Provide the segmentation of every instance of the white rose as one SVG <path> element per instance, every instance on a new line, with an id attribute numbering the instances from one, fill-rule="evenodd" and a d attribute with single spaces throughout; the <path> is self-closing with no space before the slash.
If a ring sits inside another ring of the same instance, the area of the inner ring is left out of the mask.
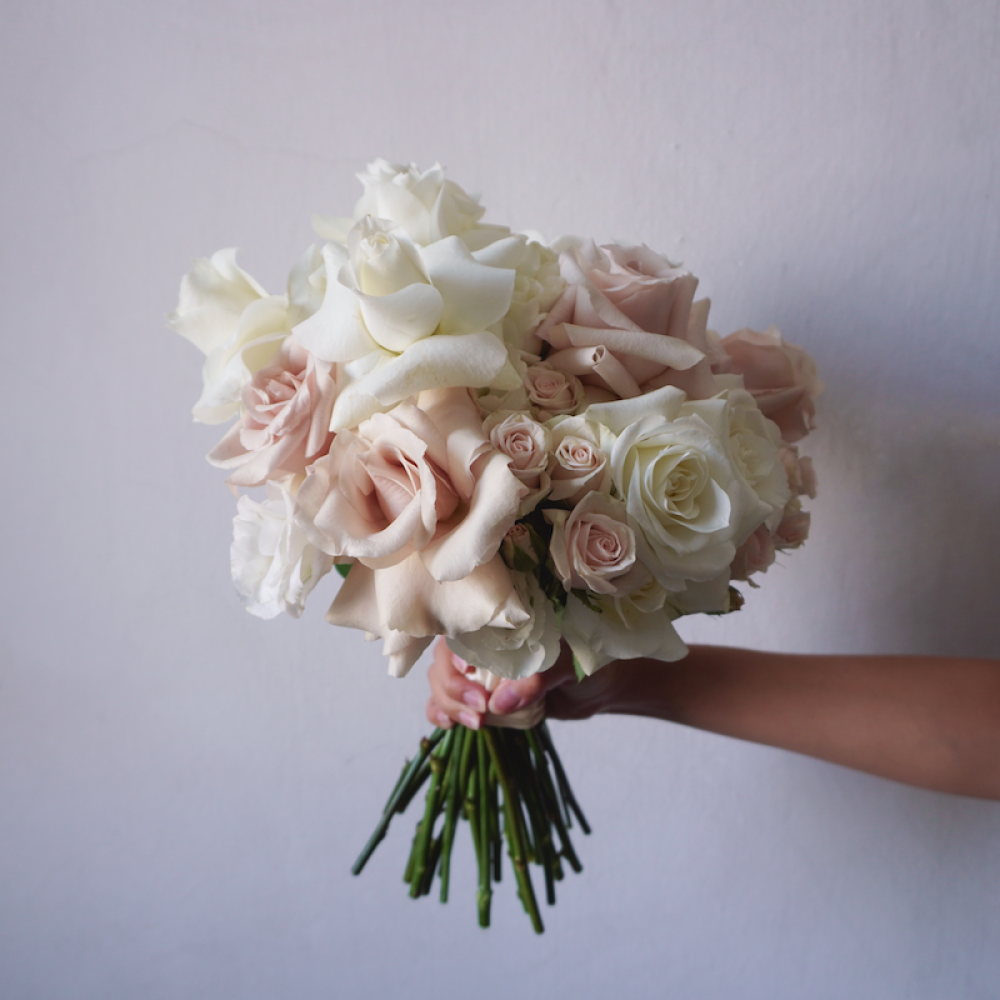
<path id="1" fill-rule="evenodd" d="M 196 420 L 210 424 L 223 423 L 241 412 L 241 396 L 244 388 L 254 374 L 272 362 L 294 325 L 307 314 L 322 278 L 314 274 L 317 252 L 312 247 L 296 265 L 289 279 L 290 295 L 268 296 L 261 286 L 235 264 L 235 249 L 220 250 L 210 258 L 197 260 L 193 269 L 182 280 L 178 307 L 169 318 L 170 325 L 207 355 L 203 370 L 203 393 L 192 410 Z"/>
<path id="2" fill-rule="evenodd" d="M 666 593 L 652 578 L 644 587 L 622 597 L 600 597 L 595 602 L 599 610 L 591 610 L 571 594 L 568 598 L 563 623 L 564 636 L 584 672 L 589 675 L 614 660 L 647 657 L 671 662 L 684 658 L 689 650 L 671 624 L 680 614 L 665 603 Z"/>
<path id="3" fill-rule="evenodd" d="M 786 468 L 781 459 L 781 438 L 779 428 L 761 412 L 752 395 L 743 388 L 741 379 L 737 376 L 715 376 L 722 390 L 717 396 L 728 400 L 728 426 L 730 455 L 740 476 L 765 510 L 750 499 L 745 505 L 747 519 L 737 532 L 739 545 L 763 522 L 773 532 L 781 518 L 782 512 L 791 495 Z M 689 404 L 689 409 L 696 410 L 698 404 Z"/>
<path id="4" fill-rule="evenodd" d="M 528 620 L 513 628 L 490 625 L 473 632 L 450 636 L 447 641 L 452 651 L 467 661 L 498 676 L 515 679 L 529 676 L 552 666 L 558 657 L 560 646 L 560 631 L 554 610 L 532 574 L 513 573 L 512 576 L 516 593 L 522 606 L 531 615 Z"/>
<path id="5" fill-rule="evenodd" d="M 748 491 L 729 458 L 727 401 L 720 399 L 702 400 L 690 404 L 681 390 L 668 386 L 636 398 L 593 405 L 586 412 L 587 418 L 603 424 L 616 436 L 610 452 L 611 473 L 618 495 L 623 499 L 636 533 L 641 558 L 667 590 L 682 590 L 686 580 L 705 581 L 721 573 L 732 562 L 745 520 Z M 752 532 L 763 516 L 746 530 Z"/>
<path id="6" fill-rule="evenodd" d="M 524 238 L 512 238 L 482 252 L 482 261 L 454 236 L 418 248 L 404 229 L 387 221 L 367 217 L 351 229 L 347 247 L 328 243 L 323 249 L 327 275 L 326 294 L 320 310 L 295 328 L 297 339 L 321 360 L 341 365 L 344 384 L 333 413 L 331 430 L 357 426 L 361 421 L 425 389 L 458 387 L 512 389 L 521 382 L 509 359 L 499 326 L 510 305 L 516 273 L 510 262 L 524 251 Z"/>
<path id="7" fill-rule="evenodd" d="M 527 245 L 523 256 L 517 265 L 515 282 L 510 309 L 504 321 L 504 335 L 509 344 L 519 348 L 540 349 L 542 342 L 534 338 L 529 345 L 525 338 L 539 325 L 565 289 L 565 280 L 561 277 L 558 254 L 532 239 Z"/>
<path id="8" fill-rule="evenodd" d="M 246 609 L 258 617 L 270 619 L 285 611 L 294 617 L 301 615 L 307 597 L 318 581 L 330 571 L 334 559 L 315 548 L 291 520 L 296 501 L 284 482 L 270 481 L 266 484 L 266 501 L 259 503 L 244 495 L 239 498 L 234 525 L 234 538 L 231 548 L 231 568 L 234 584 Z"/>
<path id="9" fill-rule="evenodd" d="M 478 224 L 486 210 L 459 186 L 445 177 L 445 170 L 439 163 L 422 172 L 412 163 L 407 165 L 376 159 L 357 175 L 365 190 L 355 208 L 354 220 L 370 215 L 403 225 L 418 244 L 426 245 L 449 236 L 460 236 L 471 249 L 478 249 L 510 233 L 507 227 Z M 313 224 L 321 235 L 340 242 L 346 229 L 350 227 L 350 220 L 316 217 Z"/>

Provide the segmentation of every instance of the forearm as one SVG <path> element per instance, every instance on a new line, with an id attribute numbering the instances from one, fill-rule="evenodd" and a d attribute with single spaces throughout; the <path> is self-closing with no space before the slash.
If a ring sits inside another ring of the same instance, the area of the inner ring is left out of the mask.
<path id="1" fill-rule="evenodd" d="M 987 798 L 1000 798 L 1000 662 L 932 657 L 783 655 L 720 647 L 693 647 L 689 658 L 671 665 L 646 660 L 615 664 L 601 711 L 656 717 L 737 738 L 791 750 L 892 779 L 932 789 Z"/>

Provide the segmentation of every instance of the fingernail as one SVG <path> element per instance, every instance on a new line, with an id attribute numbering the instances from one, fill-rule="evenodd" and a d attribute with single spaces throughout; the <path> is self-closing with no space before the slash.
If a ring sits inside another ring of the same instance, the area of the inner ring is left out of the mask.
<path id="1" fill-rule="evenodd" d="M 475 668 L 470 666 L 464 659 L 452 653 L 453 664 L 456 670 L 466 675 L 470 673 L 474 672 Z"/>
<path id="2" fill-rule="evenodd" d="M 459 722 L 463 725 L 472 730 L 478 730 L 480 727 L 480 716 L 474 713 L 465 711 L 459 711 L 458 716 Z"/>
<path id="3" fill-rule="evenodd" d="M 517 709 L 521 706 L 521 699 L 517 692 L 510 687 L 500 687 L 493 695 L 490 702 L 490 712 L 500 715 L 507 714 Z"/>
<path id="4" fill-rule="evenodd" d="M 463 693 L 462 698 L 464 703 L 478 713 L 484 713 L 486 710 L 486 700 L 484 696 L 480 691 L 474 690 L 468 690 Z"/>
<path id="5" fill-rule="evenodd" d="M 442 711 L 437 712 L 437 720 L 439 728 L 448 728 L 451 724 L 451 719 Z"/>

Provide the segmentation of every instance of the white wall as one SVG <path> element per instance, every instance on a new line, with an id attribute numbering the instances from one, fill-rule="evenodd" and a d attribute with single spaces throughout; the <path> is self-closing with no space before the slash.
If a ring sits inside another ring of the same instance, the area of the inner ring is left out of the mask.
<path id="1" fill-rule="evenodd" d="M 2 672 L 0 676 L 0 995 L 6 998 L 312 998 L 477 996 L 753 998 L 988 998 L 1000 982 L 1000 806 L 913 790 L 773 750 L 634 719 L 558 726 L 557 736 L 596 831 L 580 848 L 588 871 L 564 884 L 546 936 L 536 940 L 506 887 L 488 934 L 476 929 L 470 872 L 447 907 L 405 899 L 400 873 L 412 823 L 399 824 L 360 881 L 347 874 L 399 765 L 423 730 L 421 670 L 403 683 L 385 678 L 377 649 L 323 624 L 320 593 L 302 621 L 259 622 L 243 613 L 227 578 L 232 497 L 202 457 L 219 433 L 187 419 L 199 389 L 199 355 L 163 323 L 191 258 L 239 244 L 245 266 L 272 288 L 311 238 L 310 214 L 349 212 L 358 190 L 352 174 L 374 156 L 445 163 L 460 184 L 483 192 L 489 221 L 646 241 L 701 274 L 720 331 L 775 323 L 817 357 L 829 387 L 810 447 L 822 478 L 809 547 L 769 573 L 740 616 L 688 625 L 687 638 L 778 649 L 1000 654 L 995 562 L 1000 543 L 999 281 L 1000 9 L 994 0 L 791 2 L 430 2 L 38 0 L 5 4 L 0 39 L 4 352 Z"/>

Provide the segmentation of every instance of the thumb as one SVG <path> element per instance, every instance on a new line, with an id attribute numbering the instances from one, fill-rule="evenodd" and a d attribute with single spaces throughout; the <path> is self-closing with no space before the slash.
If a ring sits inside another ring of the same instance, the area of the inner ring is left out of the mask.
<path id="1" fill-rule="evenodd" d="M 507 715 L 530 706 L 544 698 L 548 691 L 564 683 L 575 676 L 572 663 L 566 664 L 561 659 L 549 670 L 518 680 L 503 680 L 492 693 L 487 709 L 490 714 L 500 716 Z"/>

